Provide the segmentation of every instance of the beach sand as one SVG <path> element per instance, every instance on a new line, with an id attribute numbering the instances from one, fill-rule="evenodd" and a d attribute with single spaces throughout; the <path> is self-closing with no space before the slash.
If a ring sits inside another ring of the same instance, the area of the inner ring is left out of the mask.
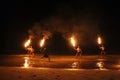
<path id="1" fill-rule="evenodd" d="M 90 69 L 65 69 L 59 68 L 61 69 L 55 68 L 37 68 L 31 67 L 31 68 L 15 67 L 0 67 L 0 80 L 120 80 L 120 70 L 108 70 L 104 69 L 106 70 Z"/>
<path id="2" fill-rule="evenodd" d="M 76 68 L 73 68 L 71 67 L 72 63 L 76 62 L 77 59 L 72 56 L 51 56 L 51 60 L 49 63 L 48 59 L 44 59 L 40 60 L 40 56 L 38 55 L 37 55 L 31 59 L 32 58 L 28 59 L 31 63 L 32 66 L 29 66 L 25 68 L 23 65 L 26 58 L 26 55 L 1 55 L 0 58 L 1 58 L 0 63 L 0 80 L 120 80 L 120 56 L 112 55 L 105 56 L 102 60 L 105 64 L 104 68 L 102 69 L 97 68 L 99 67 L 95 67 L 97 62 L 101 61 L 101 58 L 97 58 L 99 57 L 97 55 L 93 56 L 94 55 L 86 56 L 82 56 L 81 63 L 79 64 L 83 67 Z M 28 56 L 27 58 L 29 58 Z"/>

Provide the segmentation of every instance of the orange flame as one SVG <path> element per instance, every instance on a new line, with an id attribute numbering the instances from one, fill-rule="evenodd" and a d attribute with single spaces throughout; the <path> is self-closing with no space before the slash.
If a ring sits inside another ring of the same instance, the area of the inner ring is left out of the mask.
<path id="1" fill-rule="evenodd" d="M 69 38 L 71 39 L 71 44 L 72 42 L 73 47 L 75 47 L 75 41 L 73 37 Z"/>
<path id="2" fill-rule="evenodd" d="M 30 45 L 31 41 L 29 38 L 24 45 L 26 47 L 28 47 Z"/>
<path id="3" fill-rule="evenodd" d="M 99 41 L 97 41 L 99 45 L 102 43 L 101 37 L 99 35 L 98 40 Z"/>
<path id="4" fill-rule="evenodd" d="M 42 47 L 44 45 L 45 41 L 44 37 L 40 42 L 40 47 Z"/>

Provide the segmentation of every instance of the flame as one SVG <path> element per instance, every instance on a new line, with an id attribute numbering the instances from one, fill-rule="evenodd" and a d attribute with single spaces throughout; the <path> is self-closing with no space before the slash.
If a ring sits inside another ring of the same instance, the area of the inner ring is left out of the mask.
<path id="1" fill-rule="evenodd" d="M 44 45 L 45 41 L 44 37 L 40 42 L 40 47 L 42 47 Z"/>
<path id="2" fill-rule="evenodd" d="M 75 41 L 73 37 L 69 38 L 71 39 L 71 44 L 72 42 L 73 47 L 75 47 Z"/>
<path id="3" fill-rule="evenodd" d="M 28 59 L 26 57 L 24 65 L 25 68 L 29 67 Z"/>
<path id="4" fill-rule="evenodd" d="M 24 45 L 26 47 L 28 47 L 30 45 L 31 41 L 29 38 Z"/>
<path id="5" fill-rule="evenodd" d="M 101 37 L 99 35 L 98 40 L 99 41 L 97 41 L 99 45 L 102 43 Z"/>

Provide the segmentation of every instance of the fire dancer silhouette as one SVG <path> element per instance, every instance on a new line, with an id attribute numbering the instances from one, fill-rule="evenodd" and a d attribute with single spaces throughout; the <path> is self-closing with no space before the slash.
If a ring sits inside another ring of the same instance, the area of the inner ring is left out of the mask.
<path id="1" fill-rule="evenodd" d="M 42 58 L 48 58 L 48 59 L 50 63 L 50 58 L 47 52 L 46 53 L 46 48 L 43 48 L 42 53 L 43 51 L 43 55 Z"/>
<path id="2" fill-rule="evenodd" d="M 79 45 L 75 50 L 76 50 L 76 56 L 81 56 L 82 54 L 82 50 Z"/>
<path id="3" fill-rule="evenodd" d="M 29 46 L 27 49 L 27 54 L 28 52 L 29 56 L 33 56 L 34 54 L 34 50 L 32 46 Z"/>
<path id="4" fill-rule="evenodd" d="M 100 47 L 101 53 L 99 54 L 104 55 L 105 55 L 105 49 L 104 45 L 102 45 Z"/>

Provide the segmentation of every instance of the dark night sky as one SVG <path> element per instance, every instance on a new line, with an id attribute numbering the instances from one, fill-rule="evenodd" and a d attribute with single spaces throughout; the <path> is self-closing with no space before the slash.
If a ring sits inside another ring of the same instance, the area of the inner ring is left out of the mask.
<path id="1" fill-rule="evenodd" d="M 120 14 L 119 10 L 120 10 L 119 2 L 118 2 L 114 0 L 103 0 L 105 1 L 100 0 L 96 1 L 78 0 L 79 1 L 72 0 L 66 1 L 48 0 L 39 0 L 39 2 L 33 1 L 21 1 L 23 0 L 18 1 L 14 1 L 8 0 L 10 1 L 2 1 L 1 4 L 1 16 L 2 26 L 1 24 L 2 39 L 1 43 L 3 53 L 14 51 L 18 51 L 24 50 L 23 45 L 22 45 L 25 39 L 27 39 L 30 34 L 28 31 L 29 29 L 33 29 L 35 25 L 35 23 L 39 23 L 42 29 L 43 28 L 52 31 L 55 33 L 54 30 L 59 31 L 60 28 L 60 32 L 64 30 L 67 32 L 72 33 L 74 30 L 73 26 L 81 26 L 79 27 L 74 27 L 77 29 L 81 29 L 75 32 L 78 32 L 83 31 L 83 32 L 79 33 L 87 37 L 81 37 L 83 38 L 81 45 L 86 52 L 91 52 L 97 49 L 98 49 L 94 40 L 95 35 L 98 35 L 95 33 L 100 33 L 103 37 L 105 42 L 106 50 L 109 53 L 119 53 L 120 51 L 119 47 L 120 43 L 120 39 L 119 35 L 120 33 L 119 28 L 120 24 Z M 54 49 L 57 51 L 64 51 L 68 45 L 64 41 L 59 33 L 53 35 L 54 37 L 48 41 L 49 43 L 50 48 L 48 49 L 52 50 Z M 40 31 L 39 30 L 35 30 L 37 34 L 37 36 Z M 90 45 L 91 38 L 93 39 L 93 43 L 92 41 Z M 39 46 L 35 46 L 37 50 L 37 48 Z M 58 49 L 62 47 L 64 49 Z M 86 40 L 88 38 L 89 41 Z"/>

